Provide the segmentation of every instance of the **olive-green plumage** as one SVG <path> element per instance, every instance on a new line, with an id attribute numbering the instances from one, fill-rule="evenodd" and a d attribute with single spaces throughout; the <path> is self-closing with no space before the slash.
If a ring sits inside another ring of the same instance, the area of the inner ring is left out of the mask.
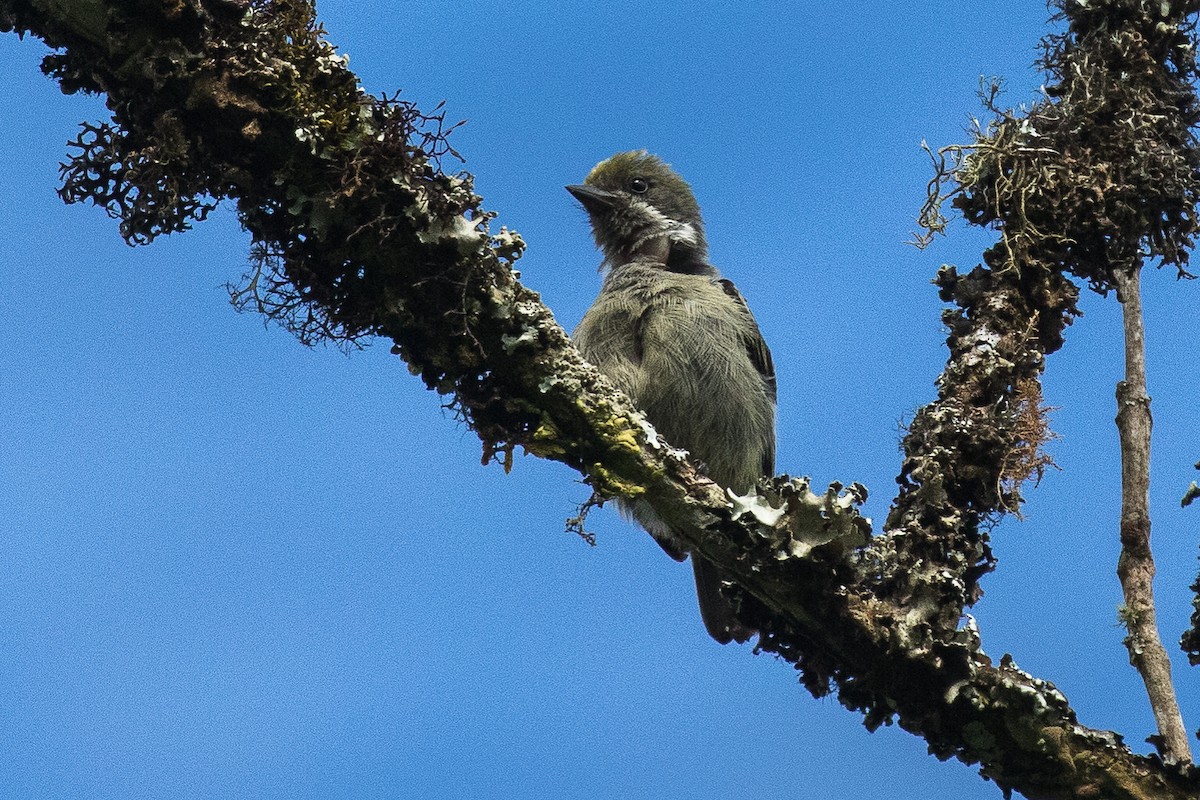
<path id="1" fill-rule="evenodd" d="M 566 187 L 587 209 L 597 244 L 603 252 L 607 271 L 600 294 L 573 334 L 580 351 L 634 400 L 657 430 L 673 445 L 687 449 L 716 483 L 742 494 L 750 491 L 761 476 L 773 474 L 775 443 L 775 376 L 769 350 L 749 309 L 737 289 L 709 263 L 700 211 L 689 185 L 660 159 L 643 151 L 616 154 L 593 168 L 583 184 Z M 720 642 L 744 641 L 753 633 L 737 621 L 727 600 L 720 594 L 721 571 L 700 556 L 693 557 L 701 614 L 711 635 Z M 668 553 L 681 561 L 687 551 L 644 501 L 622 500 L 619 507 L 649 531 Z"/>

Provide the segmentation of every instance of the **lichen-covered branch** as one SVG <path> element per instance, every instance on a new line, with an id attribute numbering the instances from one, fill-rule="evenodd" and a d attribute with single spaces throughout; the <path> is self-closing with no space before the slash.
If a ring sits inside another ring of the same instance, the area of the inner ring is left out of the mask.
<path id="1" fill-rule="evenodd" d="M 934 155 L 940 177 L 950 182 L 934 181 L 921 219 L 930 232 L 943 231 L 942 202 L 949 198 L 969 222 L 999 230 L 1000 242 L 984 254 L 984 263 L 965 275 L 948 266 L 937 277 L 943 298 L 957 307 L 945 314 L 952 360 L 939 380 L 940 399 L 919 413 L 905 441 L 906 457 L 900 495 L 888 521 L 888 530 L 905 533 L 895 573 L 885 577 L 881 590 L 906 596 L 926 593 L 934 630 L 956 624 L 953 609 L 974 601 L 978 577 L 992 568 L 991 552 L 979 526 L 986 517 L 1020 509 L 1020 485 L 1050 462 L 1039 452 L 1049 429 L 1042 423 L 1039 379 L 1046 356 L 1062 346 L 1064 326 L 1077 314 L 1075 276 L 1102 293 L 1113 287 L 1114 273 L 1150 257 L 1185 270 L 1195 236 L 1200 156 L 1192 130 L 1200 116 L 1191 81 L 1197 74 L 1190 23 L 1198 4 L 1111 0 L 1085 3 L 1067 0 L 1055 4 L 1068 23 L 1067 32 L 1046 38 L 1043 64 L 1049 76 L 1045 98 L 1021 115 L 995 107 L 995 89 L 986 97 L 998 117 L 968 145 L 945 148 Z M 932 576 L 948 565 L 940 586 Z"/>
<path id="2" fill-rule="evenodd" d="M 934 154 L 941 175 L 952 175 L 958 185 L 945 195 L 935 180 L 922 217 L 932 235 L 945 227 L 940 205 L 949 196 L 970 222 L 999 229 L 1002 241 L 984 255 L 991 274 L 1075 275 L 1103 294 L 1117 287 L 1126 310 L 1127 330 L 1140 339 L 1140 309 L 1136 311 L 1136 278 L 1147 258 L 1178 267 L 1178 275 L 1187 277 L 1188 252 L 1196 237 L 1200 157 L 1193 130 L 1200 118 L 1192 83 L 1197 76 L 1193 33 L 1195 2 L 1154 3 L 1125 0 L 1087 3 L 1065 0 L 1056 4 L 1069 25 L 1066 33 L 1046 38 L 1043 65 L 1055 80 L 1046 86 L 1046 98 L 1021 115 L 997 110 L 999 118 L 969 145 L 948 147 Z M 1190 762 L 1189 749 L 1170 681 L 1169 662 L 1157 636 L 1150 584 L 1154 569 L 1149 550 L 1148 472 L 1149 414 L 1143 366 L 1127 358 L 1131 376 L 1118 391 L 1123 459 L 1122 559 L 1119 568 L 1125 590 L 1130 652 L 1148 686 L 1160 731 L 1159 744 L 1167 758 Z M 1141 342 L 1127 341 L 1127 352 L 1140 352 Z M 1045 321 L 1033 317 L 1030 324 L 1041 328 Z"/>
<path id="3" fill-rule="evenodd" d="M 577 468 L 601 496 L 642 495 L 691 545 L 738 579 L 742 616 L 762 633 L 760 647 L 796 663 L 804 686 L 817 695 L 833 693 L 874 727 L 893 721 L 925 739 L 934 755 L 980 764 L 984 775 L 1029 797 L 1184 798 L 1200 794 L 1200 778 L 1129 751 L 1115 735 L 1081 727 L 1062 693 L 1005 661 L 994 665 L 962 611 L 978 596 L 977 581 L 993 564 L 982 521 L 1019 507 L 1019 484 L 1044 463 L 1037 450 L 1046 434 L 1037 379 L 1073 314 L 1076 290 L 1057 264 L 1031 257 L 1035 229 L 1021 227 L 1008 200 L 986 206 L 1007 227 L 1005 244 L 967 275 L 946 267 L 937 279 L 948 310 L 950 357 L 936 402 L 919 413 L 907 438 L 901 490 L 883 534 L 874 538 L 856 509 L 866 490 L 855 484 L 815 492 L 804 479 L 775 478 L 755 497 L 732 501 L 655 435 L 622 395 L 581 359 L 536 294 L 520 284 L 512 267 L 524 248 L 517 234 L 493 231 L 468 174 L 445 174 L 438 157 L 449 154 L 440 121 L 395 98 L 368 98 L 313 21 L 311 7 L 300 0 L 107 0 L 101 16 L 72 16 L 64 1 L 0 0 L 0 28 L 33 32 L 61 51 L 44 64 L 66 89 L 104 92 L 114 119 L 86 129 L 64 174 L 64 197 L 97 202 L 121 220 L 122 235 L 134 243 L 188 227 L 215 201 L 230 197 L 254 240 L 255 269 L 234 295 L 285 324 L 305 341 L 385 336 L 427 386 L 443 394 L 481 438 L 486 455 L 508 465 L 516 447 Z M 963 199 L 989 192 L 987 173 L 961 174 Z M 1074 228 L 1049 228 L 1053 240 L 1071 238 Z"/>

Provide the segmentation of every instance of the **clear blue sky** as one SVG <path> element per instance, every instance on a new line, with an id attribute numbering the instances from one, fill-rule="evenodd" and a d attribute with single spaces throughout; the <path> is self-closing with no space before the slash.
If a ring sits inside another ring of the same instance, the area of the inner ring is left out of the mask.
<path id="1" fill-rule="evenodd" d="M 242 274 L 248 242 L 228 209 L 190 233 L 131 250 L 100 211 L 58 202 L 56 166 L 79 121 L 103 116 L 95 98 L 65 97 L 36 68 L 43 46 L 0 36 L 4 170 L 0 170 L 0 332 L 0 746 L 0 796 L 40 798 L 945 798 L 999 798 L 970 768 L 929 758 L 921 741 L 892 728 L 868 735 L 855 715 L 801 691 L 788 664 L 709 640 L 698 619 L 690 572 L 606 508 L 589 519 L 600 543 L 592 549 L 562 529 L 587 492 L 565 467 L 520 457 L 511 475 L 479 464 L 479 444 L 381 345 L 347 357 L 332 349 L 310 349 L 228 306 L 222 284 Z M 616 150 L 651 148 L 691 180 L 705 213 L 714 260 L 748 297 L 775 353 L 780 378 L 780 470 L 869 485 L 869 515 L 883 519 L 899 465 L 897 423 L 930 398 L 945 354 L 932 275 L 943 261 L 972 267 L 987 236 L 962 229 L 924 253 L 906 246 L 930 171 L 918 144 L 963 141 L 980 74 L 1007 76 L 1010 103 L 1031 99 L 1042 79 L 1031 66 L 1046 12 L 1043 2 L 975 3 L 655 4 L 428 3 L 324 3 L 320 16 L 370 92 L 392 91 L 470 122 L 453 137 L 489 206 L 530 243 L 520 270 L 569 329 L 579 320 L 600 282 L 585 216 L 563 189 Z M 1139 750 L 1153 723 L 1116 627 L 1117 477 L 1113 389 L 1120 372 L 1119 308 L 1091 294 L 1047 377 L 1059 465 L 1030 496 L 1026 522 L 1006 521 L 994 535 L 1000 566 L 976 610 L 987 650 L 1058 684 L 1090 726 L 1118 728 Z M 1199 456 L 1196 286 L 1159 271 L 1146 278 L 1155 420 L 1155 523 L 1161 627 L 1171 651 L 1188 616 L 1200 510 L 1178 508 Z M 1175 671 L 1190 730 L 1200 725 L 1197 678 L 1178 657 Z"/>

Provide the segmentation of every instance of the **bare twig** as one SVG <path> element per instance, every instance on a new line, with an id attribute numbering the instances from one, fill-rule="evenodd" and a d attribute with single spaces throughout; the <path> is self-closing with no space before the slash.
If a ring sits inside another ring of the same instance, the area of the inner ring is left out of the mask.
<path id="1" fill-rule="evenodd" d="M 1117 570 L 1124 593 L 1123 619 L 1128 631 L 1125 641 L 1132 662 L 1144 681 L 1159 731 L 1151 740 L 1165 758 L 1190 763 L 1191 756 L 1187 737 L 1171 679 L 1170 663 L 1157 628 L 1152 585 L 1155 566 L 1150 548 L 1149 471 L 1152 420 L 1146 382 L 1144 327 L 1140 297 L 1140 267 L 1114 270 L 1114 277 L 1123 311 L 1125 335 L 1125 378 L 1118 383 L 1116 391 L 1118 410 L 1116 421 L 1120 437 L 1122 480 L 1122 506 L 1120 524 L 1121 551 Z"/>

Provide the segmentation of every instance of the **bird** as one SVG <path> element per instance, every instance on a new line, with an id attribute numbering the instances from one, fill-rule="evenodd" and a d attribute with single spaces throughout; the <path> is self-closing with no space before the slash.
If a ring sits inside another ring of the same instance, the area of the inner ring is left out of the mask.
<path id="1" fill-rule="evenodd" d="M 596 165 L 581 184 L 565 186 L 587 212 L 595 241 L 602 254 L 602 288 L 571 337 L 582 355 L 624 392 L 671 445 L 685 449 L 714 482 L 740 495 L 750 492 L 761 477 L 774 475 L 776 379 L 771 353 L 743 295 L 710 263 L 700 208 L 688 183 L 667 162 L 644 150 L 617 153 Z M 756 632 L 738 620 L 731 602 L 720 592 L 727 574 L 698 553 L 691 553 L 701 617 L 709 634 L 721 644 L 746 641 Z M 619 498 L 618 509 L 649 532 L 671 558 L 682 562 L 690 551 L 643 499 Z"/>

